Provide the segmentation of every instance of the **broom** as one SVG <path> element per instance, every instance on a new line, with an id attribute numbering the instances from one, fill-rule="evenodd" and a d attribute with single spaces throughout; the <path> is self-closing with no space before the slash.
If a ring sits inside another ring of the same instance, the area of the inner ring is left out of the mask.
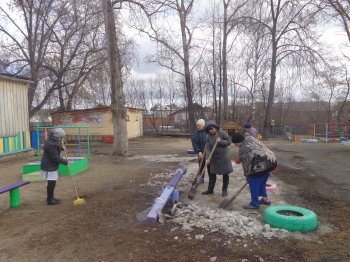
<path id="1" fill-rule="evenodd" d="M 71 177 L 75 191 L 77 198 L 77 199 L 73 201 L 73 205 L 81 205 L 85 204 L 85 200 L 84 199 L 79 197 L 79 196 L 75 182 L 72 174 L 68 160 L 67 154 L 65 149 L 64 151 L 64 154 L 66 159 L 68 163 L 67 167 L 68 167 L 69 172 L 69 176 Z M 62 140 L 62 144 L 64 147 L 64 144 Z"/>
<path id="2" fill-rule="evenodd" d="M 191 188 L 188 193 L 188 198 L 191 200 L 193 200 L 195 196 L 196 192 L 196 190 L 199 185 L 197 182 L 198 177 L 198 173 Z M 213 147 L 207 160 L 211 160 L 211 158 L 217 146 L 218 142 L 216 142 Z M 205 166 L 202 171 L 199 177 L 200 177 L 201 180 L 204 175 L 205 171 L 207 167 L 207 164 L 205 164 Z M 202 162 L 204 158 L 205 157 L 203 157 Z"/>
<path id="3" fill-rule="evenodd" d="M 228 199 L 225 199 L 220 203 L 219 208 L 226 209 L 240 193 L 241 193 L 248 183 L 246 181 L 245 183 L 238 191 L 235 195 Z"/>

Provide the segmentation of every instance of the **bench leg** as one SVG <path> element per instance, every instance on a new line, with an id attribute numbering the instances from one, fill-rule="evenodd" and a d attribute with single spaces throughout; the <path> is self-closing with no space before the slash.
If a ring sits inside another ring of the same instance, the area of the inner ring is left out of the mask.
<path id="1" fill-rule="evenodd" d="M 16 208 L 20 206 L 20 192 L 19 188 L 15 188 L 17 189 L 10 190 L 10 207 L 12 208 Z"/>

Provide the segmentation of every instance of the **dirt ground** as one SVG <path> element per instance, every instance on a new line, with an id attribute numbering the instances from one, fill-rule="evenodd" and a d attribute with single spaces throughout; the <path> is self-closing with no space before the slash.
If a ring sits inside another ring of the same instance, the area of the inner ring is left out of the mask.
<path id="1" fill-rule="evenodd" d="M 278 140 L 269 141 L 267 145 L 276 153 L 279 163 L 276 179 L 287 185 L 290 192 L 284 192 L 284 199 L 288 204 L 303 206 L 316 212 L 319 218 L 320 227 L 313 234 L 314 238 L 308 240 L 292 237 L 267 239 L 263 237 L 248 238 L 232 241 L 230 245 L 222 244 L 227 240 L 237 240 L 220 232 L 209 234 L 201 229 L 195 229 L 190 235 L 205 234 L 204 240 L 190 239 L 185 231 L 173 230 L 174 226 L 171 222 L 162 224 L 146 222 L 139 218 L 152 204 L 161 191 L 161 186 L 157 189 L 145 186 L 153 174 L 174 172 L 178 168 L 186 154 L 186 150 L 191 147 L 189 140 L 182 138 L 144 138 L 129 141 L 131 158 L 116 158 L 110 155 L 111 145 L 93 144 L 89 170 L 74 177 L 81 194 L 88 203 L 84 206 L 73 207 L 74 191 L 69 177 L 60 177 L 55 192 L 56 196 L 62 200 L 62 204 L 55 206 L 45 206 L 46 188 L 45 182 L 34 182 L 21 188 L 22 205 L 16 209 L 9 209 L 8 194 L 0 194 L 0 261 L 193 261 L 227 261 L 350 261 L 350 160 L 350 147 L 338 144 L 304 144 Z M 21 166 L 35 157 L 28 157 L 0 162 L 0 186 L 21 180 Z M 179 160 L 175 157 L 165 162 L 151 161 L 152 157 L 161 155 L 177 155 Z M 332 230 L 328 232 L 322 232 L 322 225 L 329 225 Z M 237 152 L 236 148 L 232 148 L 233 160 Z M 234 176 L 230 183 L 235 183 Z"/>

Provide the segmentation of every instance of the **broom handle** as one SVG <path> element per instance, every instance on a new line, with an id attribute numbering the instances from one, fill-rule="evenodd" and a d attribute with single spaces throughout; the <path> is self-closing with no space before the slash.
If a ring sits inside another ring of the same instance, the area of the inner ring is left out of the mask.
<path id="1" fill-rule="evenodd" d="M 66 151 L 66 149 L 65 147 L 64 154 L 66 159 L 68 163 L 67 165 L 69 172 L 69 176 L 71 177 L 75 191 L 77 198 L 79 198 L 79 196 L 76 186 L 74 179 L 72 175 L 72 174 L 69 163 Z M 64 147 L 64 143 L 62 140 L 62 144 Z"/>

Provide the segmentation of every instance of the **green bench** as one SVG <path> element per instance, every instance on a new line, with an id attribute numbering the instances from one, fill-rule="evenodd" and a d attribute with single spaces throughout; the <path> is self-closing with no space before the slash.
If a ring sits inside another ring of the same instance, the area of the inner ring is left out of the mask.
<path id="1" fill-rule="evenodd" d="M 0 187 L 0 195 L 7 192 L 10 192 L 10 207 L 12 208 L 16 208 L 20 206 L 20 193 L 19 188 L 30 183 L 29 181 L 22 181 L 14 184 L 9 185 L 4 187 Z"/>

